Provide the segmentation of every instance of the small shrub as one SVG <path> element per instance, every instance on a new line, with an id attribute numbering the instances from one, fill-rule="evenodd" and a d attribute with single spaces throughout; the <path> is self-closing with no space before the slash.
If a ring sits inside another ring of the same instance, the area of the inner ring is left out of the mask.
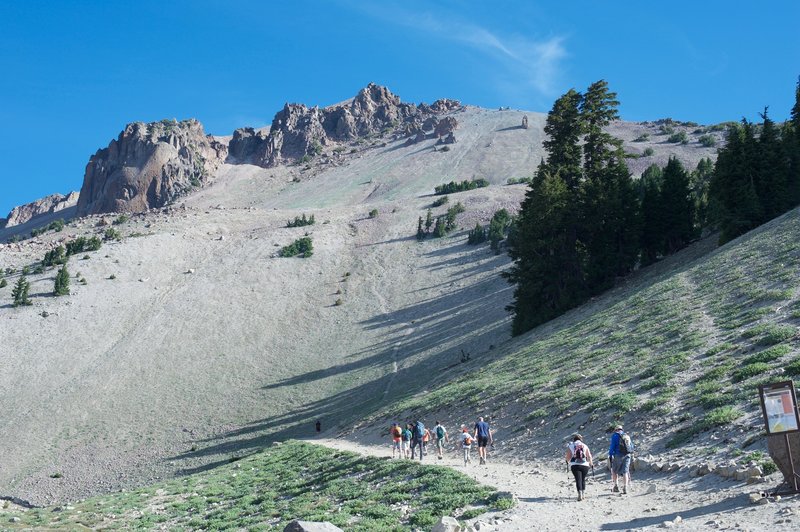
<path id="1" fill-rule="evenodd" d="M 304 258 L 310 257 L 313 253 L 313 245 L 310 237 L 303 237 L 296 240 L 291 244 L 280 249 L 279 254 L 280 257 L 289 257 L 300 256 Z"/>
<path id="2" fill-rule="evenodd" d="M 633 142 L 646 142 L 650 140 L 650 135 L 647 133 L 643 133 L 634 139 Z"/>
<path id="3" fill-rule="evenodd" d="M 435 194 L 440 195 L 471 190 L 489 186 L 489 182 L 485 179 L 479 177 L 478 179 L 466 180 L 459 182 L 452 181 L 446 184 L 437 186 L 435 188 Z"/>
<path id="4" fill-rule="evenodd" d="M 791 347 L 788 345 L 776 345 L 744 359 L 743 364 L 764 363 L 771 362 L 791 352 Z"/>
<path id="5" fill-rule="evenodd" d="M 533 181 L 531 177 L 521 177 L 519 178 L 510 178 L 507 180 L 507 184 L 509 185 L 524 184 L 529 184 Z"/>
<path id="6" fill-rule="evenodd" d="M 30 275 L 31 271 L 29 266 L 27 265 L 23 267 L 21 273 L 23 275 Z"/>
<path id="7" fill-rule="evenodd" d="M 442 206 L 448 203 L 449 202 L 449 198 L 446 194 L 440 198 L 438 198 L 433 202 L 431 206 L 435 208 L 436 207 Z"/>
<path id="8" fill-rule="evenodd" d="M 795 376 L 800 375 L 800 356 L 784 367 L 785 374 L 789 376 Z"/>
<path id="9" fill-rule="evenodd" d="M 768 364 L 763 362 L 755 362 L 747 365 L 738 370 L 734 371 L 732 378 L 732 382 L 740 382 L 742 381 L 769 371 L 772 367 Z"/>
<path id="10" fill-rule="evenodd" d="M 646 148 L 645 148 L 642 154 L 642 157 L 648 157 L 653 155 L 654 154 L 654 150 L 652 147 L 648 147 Z"/>
<path id="11" fill-rule="evenodd" d="M 114 225 L 120 225 L 126 223 L 130 219 L 126 214 L 122 214 L 112 221 L 113 226 Z"/>
<path id="12" fill-rule="evenodd" d="M 0 279 L 0 288 L 3 288 L 7 286 L 8 284 L 7 280 L 5 278 L 1 278 L 3 279 Z"/>
<path id="13" fill-rule="evenodd" d="M 671 134 L 668 138 L 668 142 L 673 143 L 684 143 L 688 142 L 688 137 L 685 131 L 681 131 L 676 133 Z"/>
<path id="14" fill-rule="evenodd" d="M 714 147 L 716 144 L 716 140 L 714 136 L 707 134 L 705 134 L 699 137 L 698 141 L 702 146 L 707 147 Z"/>
<path id="15" fill-rule="evenodd" d="M 334 306 L 339 306 L 343 305 L 343 300 L 341 298 L 337 298 L 334 304 L 336 305 Z"/>
<path id="16" fill-rule="evenodd" d="M 770 475 L 778 471 L 778 467 L 771 459 L 767 459 L 760 462 L 759 464 L 762 469 L 764 476 Z"/>
<path id="17" fill-rule="evenodd" d="M 120 232 L 117 230 L 113 228 L 107 228 L 104 234 L 104 240 L 108 241 L 115 240 L 121 240 L 122 236 Z"/>
<path id="18" fill-rule="evenodd" d="M 786 325 L 776 325 L 768 329 L 765 334 L 757 343 L 764 346 L 774 345 L 792 338 L 797 335 L 797 330 L 794 326 Z"/>
<path id="19" fill-rule="evenodd" d="M 56 472 L 52 474 L 51 473 L 50 478 L 57 479 L 61 478 L 63 477 L 62 473 L 58 472 Z"/>
<path id="20" fill-rule="evenodd" d="M 116 279 L 116 275 L 115 274 L 111 274 L 107 279 L 109 280 L 113 280 Z"/>
<path id="21" fill-rule="evenodd" d="M 374 218 L 378 217 L 379 213 L 380 212 L 376 209 L 372 209 L 368 214 L 369 218 Z"/>

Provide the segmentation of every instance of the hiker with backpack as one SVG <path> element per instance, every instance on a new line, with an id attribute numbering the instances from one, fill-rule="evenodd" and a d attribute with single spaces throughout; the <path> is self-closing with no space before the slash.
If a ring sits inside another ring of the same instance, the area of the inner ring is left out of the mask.
<path id="1" fill-rule="evenodd" d="M 473 438 L 471 434 L 470 434 L 466 425 L 462 425 L 461 428 L 462 432 L 459 438 L 460 445 L 463 452 L 464 463 L 465 467 L 471 462 L 470 451 L 471 453 L 471 446 L 473 442 Z"/>
<path id="2" fill-rule="evenodd" d="M 422 443 L 422 448 L 423 454 L 427 455 L 427 446 L 431 438 L 431 434 L 429 429 L 426 427 L 424 431 L 424 433 Z"/>
<path id="3" fill-rule="evenodd" d="M 436 425 L 434 429 L 436 441 L 436 446 L 439 460 L 443 459 L 444 443 L 449 442 L 449 438 L 446 430 L 440 421 L 436 421 Z"/>
<path id="4" fill-rule="evenodd" d="M 390 436 L 392 439 L 392 458 L 399 457 L 397 458 L 402 458 L 404 455 L 401 445 L 402 441 L 402 430 L 398 423 L 393 423 L 390 429 Z"/>
<path id="5" fill-rule="evenodd" d="M 634 451 L 634 445 L 629 435 L 624 432 L 622 425 L 617 425 L 611 438 L 609 450 L 609 458 L 611 469 L 613 487 L 612 492 L 616 493 L 620 491 L 619 486 L 619 477 L 622 476 L 623 481 L 622 494 L 627 494 L 630 482 L 630 468 Z"/>
<path id="6" fill-rule="evenodd" d="M 578 494 L 578 501 L 585 501 L 585 490 L 586 480 L 590 467 L 593 468 L 593 459 L 589 448 L 583 441 L 581 434 L 573 434 L 572 441 L 568 444 L 565 458 L 575 479 L 576 487 Z"/>
<path id="7" fill-rule="evenodd" d="M 415 459 L 415 450 L 419 448 L 419 459 L 422 460 L 424 455 L 423 448 L 423 442 L 425 431 L 426 430 L 424 424 L 418 420 L 412 425 L 412 436 L 410 448 L 411 450 L 411 460 Z"/>
<path id="8" fill-rule="evenodd" d="M 478 446 L 480 460 L 480 464 L 482 465 L 486 464 L 487 456 L 487 451 L 486 449 L 488 445 L 493 445 L 492 433 L 489 424 L 485 422 L 483 417 L 479 417 L 474 428 L 474 437 L 476 438 Z"/>
<path id="9" fill-rule="evenodd" d="M 410 458 L 410 444 L 413 437 L 412 426 L 410 423 L 406 423 L 406 428 L 404 428 L 401 433 L 401 444 L 402 454 L 403 458 Z"/>

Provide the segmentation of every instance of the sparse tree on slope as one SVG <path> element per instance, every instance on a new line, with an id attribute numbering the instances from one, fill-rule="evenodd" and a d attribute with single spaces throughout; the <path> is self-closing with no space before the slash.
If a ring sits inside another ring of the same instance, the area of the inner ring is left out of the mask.
<path id="1" fill-rule="evenodd" d="M 30 285 L 25 276 L 23 274 L 18 280 L 12 291 L 13 305 L 15 307 L 23 305 L 30 305 L 32 304 L 29 298 L 29 293 Z"/>
<path id="2" fill-rule="evenodd" d="M 58 296 L 69 295 L 69 289 L 70 281 L 69 274 L 66 267 L 65 263 L 59 270 L 56 276 L 54 284 L 54 295 Z"/>
<path id="3" fill-rule="evenodd" d="M 684 247 L 695 237 L 694 222 L 694 208 L 689 185 L 689 176 L 677 158 L 671 156 L 663 174 L 663 182 L 660 197 L 662 219 L 661 224 L 663 229 L 662 248 L 662 254 L 671 254 Z"/>

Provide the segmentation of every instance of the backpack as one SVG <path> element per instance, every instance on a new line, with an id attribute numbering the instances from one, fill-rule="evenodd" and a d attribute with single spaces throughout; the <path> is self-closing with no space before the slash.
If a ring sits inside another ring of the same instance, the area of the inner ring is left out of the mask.
<path id="1" fill-rule="evenodd" d="M 392 429 L 392 433 L 393 437 L 401 437 L 402 433 L 402 429 L 398 426 L 397 426 Z"/>
<path id="2" fill-rule="evenodd" d="M 408 441 L 411 439 L 412 435 L 410 430 L 406 429 L 402 431 L 402 438 L 404 441 Z"/>
<path id="3" fill-rule="evenodd" d="M 424 424 L 420 421 L 419 420 L 416 424 L 415 429 L 415 438 L 422 440 L 423 437 L 425 433 L 425 429 Z"/>
<path id="4" fill-rule="evenodd" d="M 440 425 L 436 427 L 436 436 L 438 440 L 444 439 L 445 436 L 445 432 L 444 427 Z"/>
<path id="5" fill-rule="evenodd" d="M 623 455 L 627 455 L 634 452 L 634 446 L 632 441 L 630 437 L 627 433 L 621 433 L 619 440 L 619 453 Z"/>
<path id="6" fill-rule="evenodd" d="M 575 442 L 575 449 L 572 455 L 572 461 L 578 462 L 582 462 L 586 461 L 585 448 L 583 444 L 579 442 Z"/>
<path id="7" fill-rule="evenodd" d="M 472 436 L 468 433 L 466 433 L 466 437 L 464 440 L 464 445 L 466 446 L 470 446 L 472 443 Z"/>

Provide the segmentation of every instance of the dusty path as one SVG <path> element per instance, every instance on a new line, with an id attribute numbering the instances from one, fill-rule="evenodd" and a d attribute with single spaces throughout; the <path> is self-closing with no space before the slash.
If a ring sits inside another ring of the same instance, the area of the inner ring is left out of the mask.
<path id="1" fill-rule="evenodd" d="M 634 474 L 632 493 L 626 496 L 611 493 L 608 472 L 598 469 L 587 485 L 587 501 L 578 503 L 572 478 L 565 469 L 557 471 L 555 459 L 549 463 L 539 462 L 500 463 L 491 459 L 486 467 L 472 464 L 466 468 L 452 444 L 441 462 L 431 453 L 426 458 L 426 462 L 454 468 L 469 475 L 477 481 L 515 494 L 519 502 L 514 509 L 498 514 L 489 514 L 478 519 L 482 523 L 481 530 L 523 531 L 542 530 L 623 530 L 674 527 L 689 530 L 707 529 L 720 530 L 794 530 L 800 523 L 800 497 L 785 497 L 779 502 L 761 506 L 751 506 L 746 495 L 757 488 L 723 480 L 713 474 L 699 479 L 677 478 L 659 474 Z M 389 445 L 382 446 L 341 439 L 320 439 L 312 441 L 332 448 L 376 456 L 390 457 Z"/>

